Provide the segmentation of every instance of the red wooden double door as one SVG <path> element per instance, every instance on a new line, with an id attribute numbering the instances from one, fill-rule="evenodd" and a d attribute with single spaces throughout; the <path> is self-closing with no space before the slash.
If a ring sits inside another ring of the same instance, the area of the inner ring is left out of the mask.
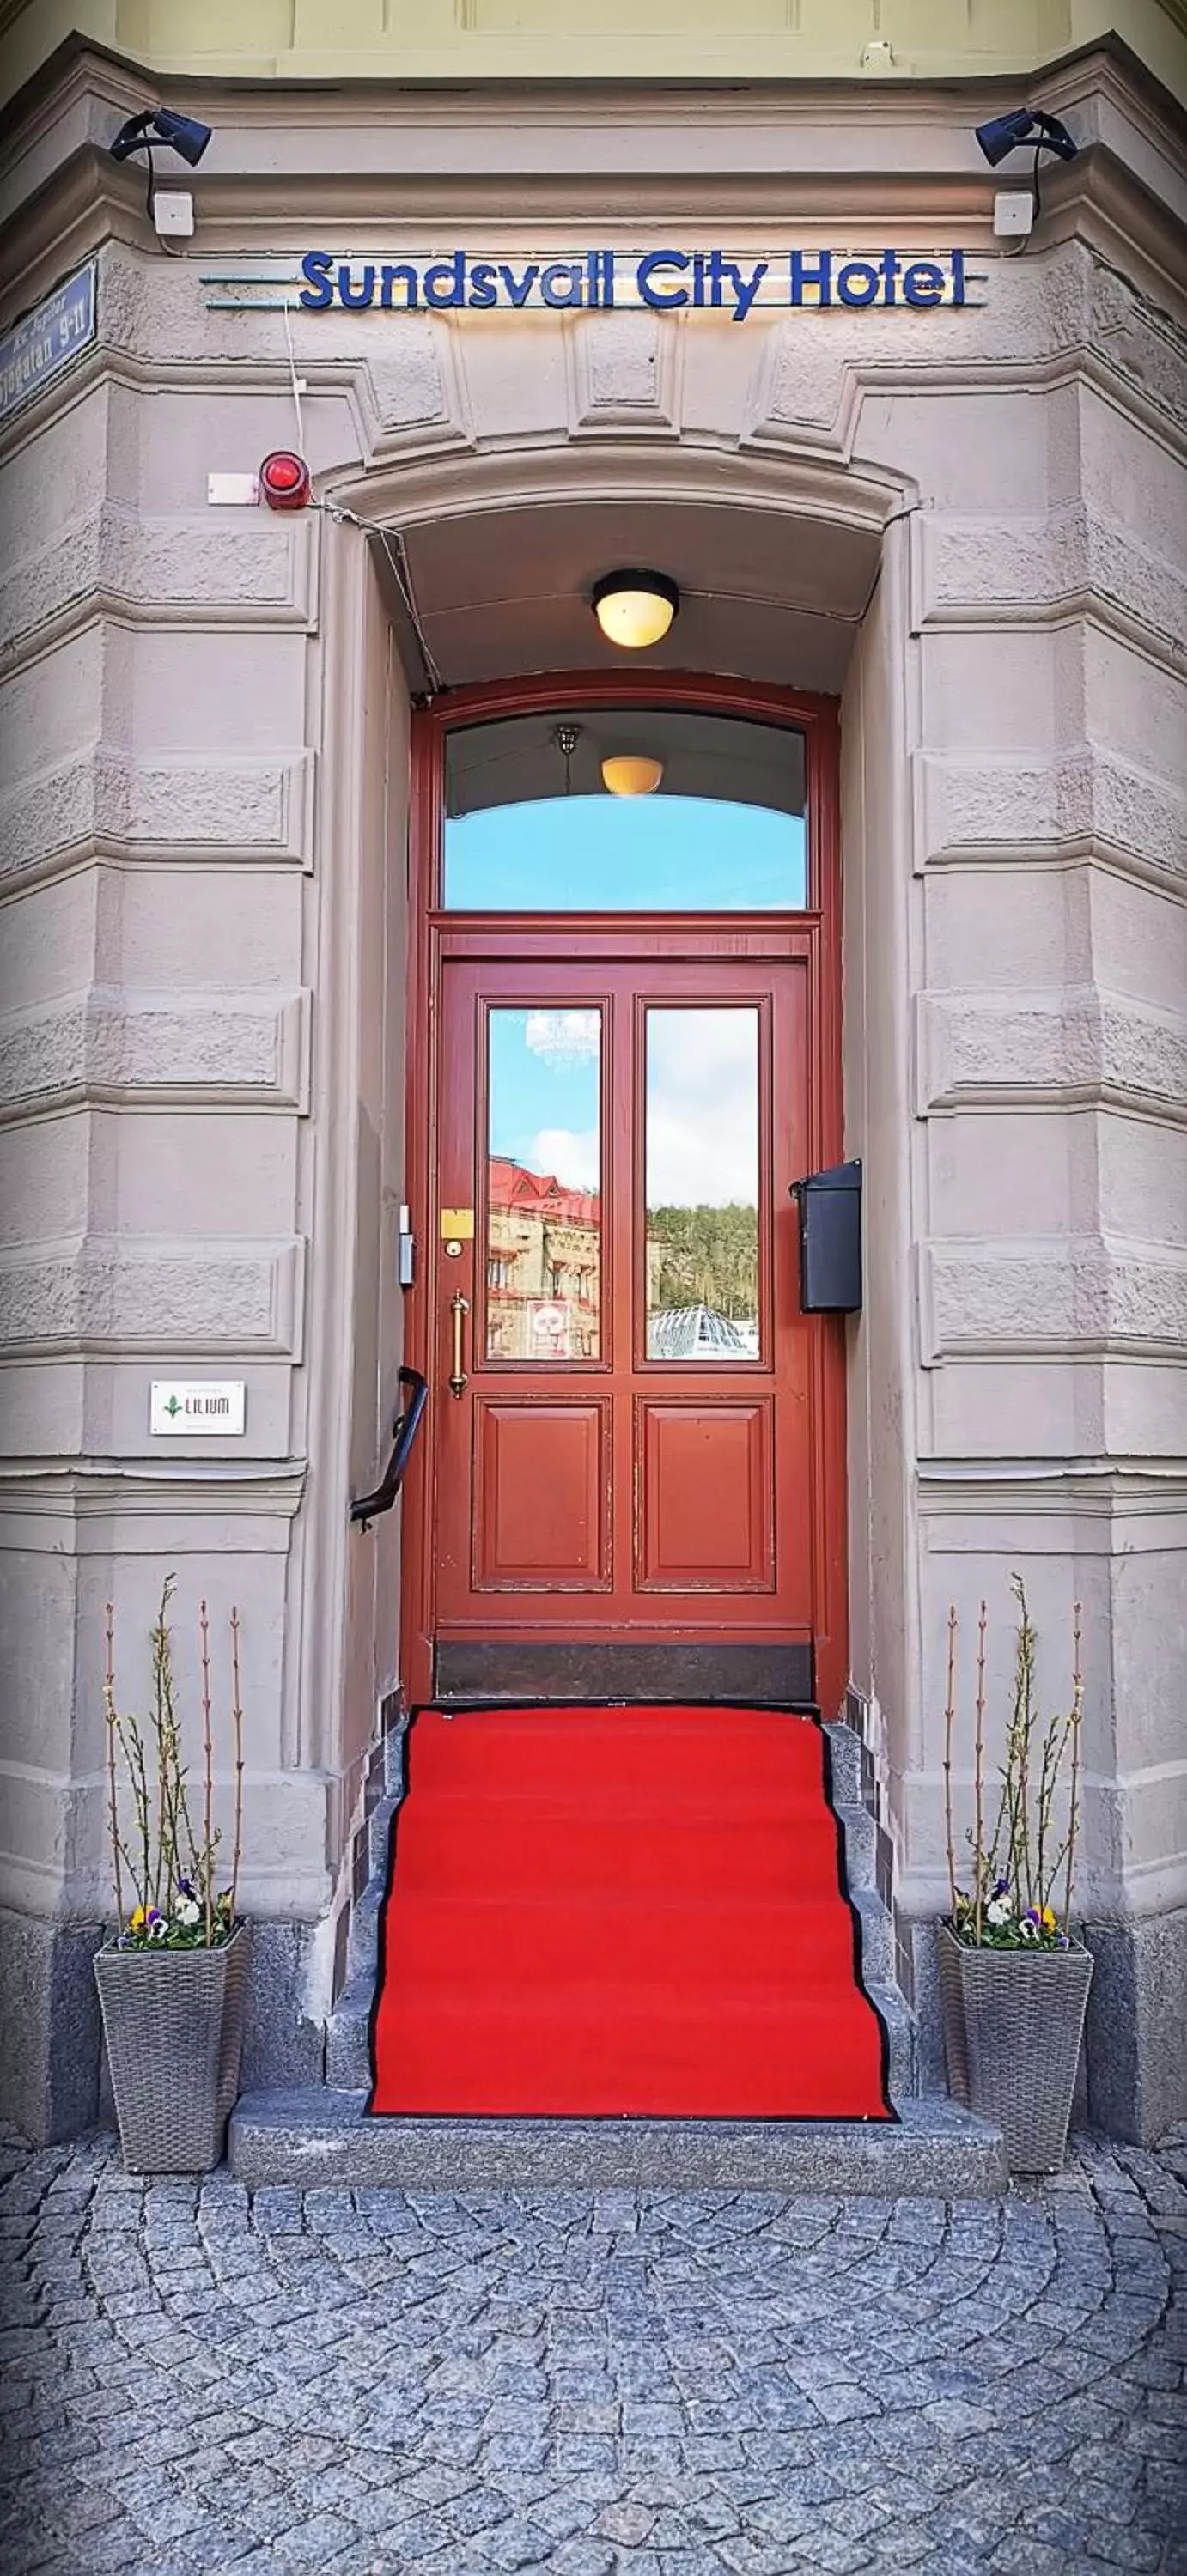
<path id="1" fill-rule="evenodd" d="M 405 1669 L 415 1695 L 840 1700 L 844 1660 L 843 1323 L 800 1312 L 797 1214 L 789 1186 L 837 1150 L 835 991 L 825 950 L 829 927 L 819 874 L 803 919 L 480 918 L 429 907 L 424 926 L 411 1131 L 419 1152 L 418 1211 L 424 1244 L 408 1350 L 431 1380 L 423 1451 L 405 1498 Z"/>

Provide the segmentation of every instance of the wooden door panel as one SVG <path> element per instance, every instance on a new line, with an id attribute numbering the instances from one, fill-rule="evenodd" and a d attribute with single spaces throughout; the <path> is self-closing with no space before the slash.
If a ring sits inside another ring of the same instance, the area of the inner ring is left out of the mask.
<path id="1" fill-rule="evenodd" d="M 811 1518 L 815 1320 L 799 1313 L 797 1220 L 787 1185 L 811 1164 L 807 953 L 730 956 L 717 943 L 610 959 L 574 945 L 551 960 L 482 955 L 469 932 L 442 958 L 436 1167 L 428 1290 L 434 1306 L 433 1526 L 429 1558 L 429 1622 L 438 1657 L 477 1646 L 626 1645 L 668 1636 L 681 1652 L 782 1642 L 799 1651 L 814 1625 L 815 1554 Z M 595 1017 L 600 1031 L 600 1144 L 589 1138 L 586 1189 L 543 1182 L 560 1140 L 535 1076 L 513 1141 L 499 1133 L 489 1068 L 511 1038 L 537 1061 L 543 1036 L 587 1051 Z M 733 1012 L 748 1031 L 743 1072 L 752 1104 L 743 1178 L 759 1164 L 759 1234 L 747 1269 L 741 1236 L 705 1228 L 657 1232 L 648 1198 L 675 1217 L 728 1204 L 710 1185 L 714 1119 L 720 1164 L 721 1087 L 697 1045 L 730 1038 L 720 1015 Z M 666 1182 L 649 1187 L 649 1116 L 683 1111 L 686 1143 L 672 1173 L 686 1195 L 674 1209 Z M 463 1390 L 452 1396 L 453 1299 L 465 1298 Z M 460 1210 L 472 1226 L 448 1258 L 442 1249 L 443 1211 Z M 680 1101 L 680 1064 L 689 1059 L 701 1078 Z M 730 1319 L 725 1334 L 702 1329 L 711 1313 Z"/>
<path id="2" fill-rule="evenodd" d="M 642 1591 L 697 1591 L 723 1595 L 772 1592 L 775 1580 L 772 1407 L 770 1398 L 747 1402 L 706 1401 L 691 1397 L 683 1400 L 641 1401 L 639 1446 L 642 1506 L 639 1518 L 638 1588 Z"/>
<path id="3" fill-rule="evenodd" d="M 474 1407 L 473 1585 L 476 1591 L 506 1592 L 605 1590 L 610 1581 L 607 1493 L 608 1405 L 597 1400 L 583 1403 L 551 1401 L 529 1391 L 522 1397 L 477 1398 Z"/>

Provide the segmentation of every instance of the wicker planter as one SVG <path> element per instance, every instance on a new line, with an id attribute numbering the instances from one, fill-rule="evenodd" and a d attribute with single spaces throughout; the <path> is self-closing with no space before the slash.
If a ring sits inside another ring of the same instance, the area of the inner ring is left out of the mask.
<path id="1" fill-rule="evenodd" d="M 96 1954 L 95 1969 L 124 2163 L 129 2171 L 188 2173 L 208 2171 L 222 2159 L 228 2119 L 237 2097 L 250 1956 L 250 1929 L 242 1925 L 227 1945 L 211 1949 L 134 1951 L 107 1945 Z"/>
<path id="2" fill-rule="evenodd" d="M 942 2016 L 950 2091 L 955 2099 L 995 2123 L 1003 2131 L 1010 2168 L 1024 2173 L 1059 2170 L 1065 2153 L 1093 1961 L 1087 1950 L 1075 1943 L 1066 1951 L 977 1948 L 959 1942 L 943 1923 L 937 1933 Z"/>

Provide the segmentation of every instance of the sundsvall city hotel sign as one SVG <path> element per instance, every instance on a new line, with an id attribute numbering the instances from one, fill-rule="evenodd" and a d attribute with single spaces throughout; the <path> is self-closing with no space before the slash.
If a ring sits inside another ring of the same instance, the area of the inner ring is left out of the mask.
<path id="1" fill-rule="evenodd" d="M 635 303 L 655 310 L 716 309 L 741 322 L 755 305 L 925 308 L 966 302 L 965 255 L 956 249 L 941 259 L 905 257 L 890 249 L 862 255 L 792 250 L 778 257 L 738 258 L 723 251 L 664 248 L 634 256 L 596 248 L 576 258 L 497 260 L 457 250 L 442 258 L 423 260 L 347 260 L 319 250 L 304 254 L 298 303 L 304 310 L 365 309 L 491 310 L 500 308 L 607 309 Z"/>
<path id="2" fill-rule="evenodd" d="M 350 311 L 421 312 L 649 309 L 660 312 L 711 311 L 741 323 L 755 309 L 918 310 L 962 306 L 981 300 L 969 290 L 978 283 L 960 249 L 923 255 L 880 250 L 791 249 L 763 256 L 666 246 L 640 253 L 593 247 L 575 255 L 494 257 L 458 248 L 445 253 L 405 256 L 308 250 L 295 269 L 278 265 L 268 273 L 223 270 L 204 279 L 211 307 L 286 306 L 307 312 Z"/>

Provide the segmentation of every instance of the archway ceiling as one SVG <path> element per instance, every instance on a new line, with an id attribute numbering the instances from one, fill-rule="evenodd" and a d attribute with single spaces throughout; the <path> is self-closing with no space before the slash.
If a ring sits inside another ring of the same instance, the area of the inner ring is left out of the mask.
<path id="1" fill-rule="evenodd" d="M 829 520 L 731 504 L 566 502 L 504 508 L 405 526 L 403 541 L 418 617 L 442 681 L 454 686 L 545 670 L 639 667 L 717 672 L 833 693 L 841 686 L 858 624 L 877 572 L 878 532 Z M 675 578 L 683 595 L 680 613 L 666 641 L 635 658 L 605 644 L 587 603 L 593 582 L 603 573 L 631 564 L 652 567 Z"/>

